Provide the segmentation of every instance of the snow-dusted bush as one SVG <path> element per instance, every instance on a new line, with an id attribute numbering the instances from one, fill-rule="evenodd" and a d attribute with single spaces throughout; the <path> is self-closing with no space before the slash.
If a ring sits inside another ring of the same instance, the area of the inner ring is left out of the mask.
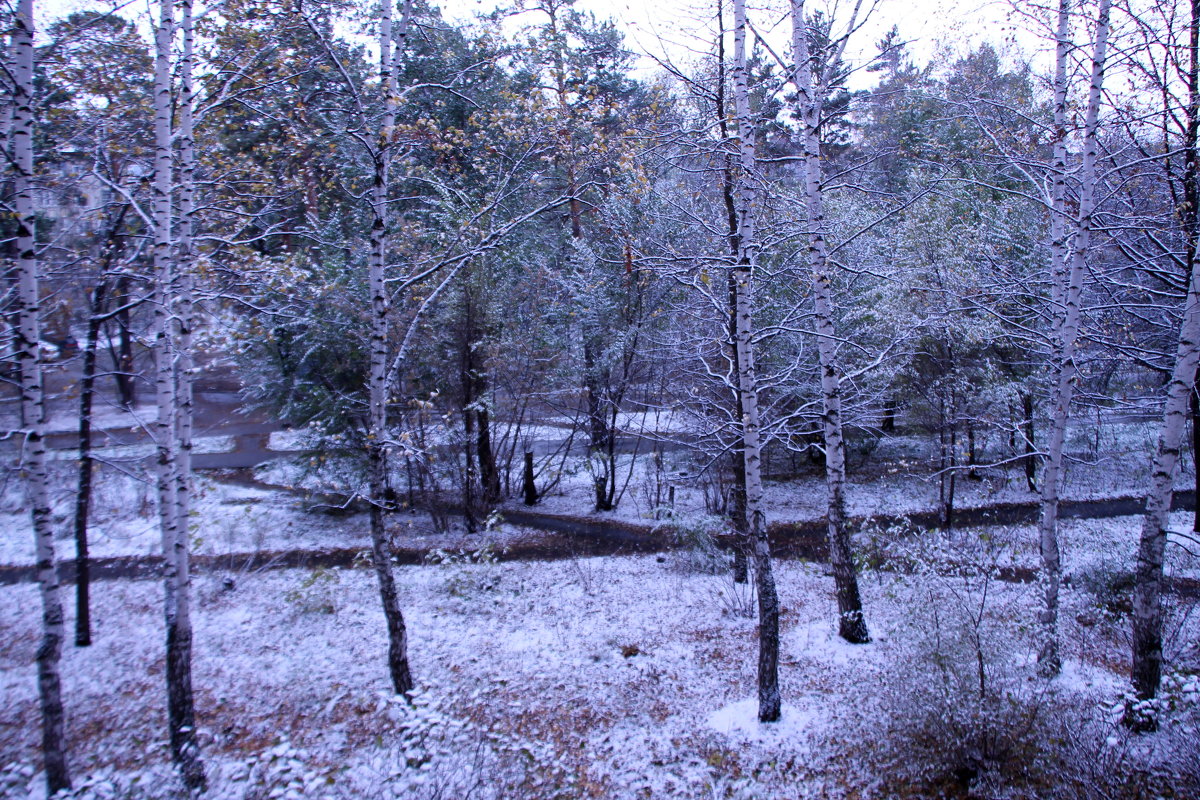
<path id="1" fill-rule="evenodd" d="M 235 767 L 229 776 L 228 782 L 218 786 L 216 794 L 223 800 L 290 800 L 295 797 L 310 800 L 330 800 L 342 796 L 335 785 L 336 769 L 316 763 L 311 754 L 283 739 L 254 758 L 242 768 Z"/>
<path id="2" fill-rule="evenodd" d="M 669 539 L 671 546 L 668 562 L 673 569 L 685 574 L 717 574 L 731 570 L 731 560 L 729 555 L 718 546 L 718 537 L 728 526 L 728 521 L 720 517 L 708 515 L 674 515 L 669 519 L 661 522 L 654 529 L 656 533 L 665 534 Z"/>
<path id="3" fill-rule="evenodd" d="M 1032 619 L 1029 588 L 999 582 L 999 565 L 1005 558 L 1004 548 L 966 534 L 954 538 L 929 531 L 906 543 L 908 572 L 895 580 L 894 591 L 906 598 L 910 614 L 888 633 L 894 643 L 895 662 L 882 689 L 889 720 L 887 747 L 893 766 L 905 779 L 922 785 L 964 788 L 1030 771 L 1046 747 L 1047 716 L 1056 701 L 1050 684 L 1037 678 L 1032 631 L 1023 621 Z"/>
<path id="4" fill-rule="evenodd" d="M 0 770 L 0 798 L 16 797 L 20 794 L 27 793 L 29 785 L 33 779 L 35 772 L 34 767 L 24 763 L 14 762 L 4 765 Z"/>
<path id="5" fill-rule="evenodd" d="M 377 746 L 340 753 L 300 746 L 285 737 L 248 759 L 226 760 L 213 753 L 208 756 L 208 800 L 466 800 L 521 800 L 525 798 L 552 800 L 579 795 L 569 773 L 546 744 L 527 740 L 455 713 L 438 688 L 429 687 L 414 692 L 407 698 L 380 692 L 375 712 L 379 731 Z M 74 791 L 57 796 L 56 800 L 163 800 L 187 796 L 170 762 L 158 761 L 145 767 L 122 771 L 107 769 L 76 777 Z M 14 763 L 0 769 L 0 799 L 35 797 L 45 778 L 30 765 Z"/>
<path id="6" fill-rule="evenodd" d="M 102 769 L 90 774 L 75 777 L 72 790 L 54 794 L 54 800 L 171 800 L 188 795 L 173 769 L 169 764 L 157 763 L 144 768 L 128 771 Z M 9 799 L 39 797 L 44 796 L 44 775 L 28 765 L 11 764 L 0 770 L 0 798 Z"/>
<path id="7" fill-rule="evenodd" d="M 1132 593 L 1135 581 L 1132 569 L 1109 558 L 1097 558 L 1081 565 L 1074 573 L 1072 577 L 1077 586 L 1087 594 L 1097 609 L 1113 617 L 1127 617 L 1130 611 L 1132 600 Z"/>
<path id="8" fill-rule="evenodd" d="M 755 581 L 749 579 L 740 583 L 736 581 L 731 568 L 727 568 L 712 575 L 709 584 L 710 597 L 722 614 L 749 619 L 755 617 L 757 610 L 757 599 Z"/>
<path id="9" fill-rule="evenodd" d="M 333 614 L 337 613 L 336 596 L 336 587 L 340 579 L 339 571 L 335 568 L 317 567 L 299 580 L 295 586 L 284 594 L 284 599 L 292 605 L 298 613 L 311 614 Z"/>
<path id="10" fill-rule="evenodd" d="M 446 592 L 452 596 L 466 598 L 494 591 L 499 587 L 501 580 L 501 572 L 498 568 L 499 558 L 503 550 L 498 551 L 492 542 L 486 542 L 476 550 L 459 549 L 452 551 L 439 548 L 431 551 L 425 555 L 425 564 L 442 567 L 448 573 L 444 586 Z"/>
<path id="11" fill-rule="evenodd" d="M 339 787 L 347 797 L 374 798 L 403 798 L 407 800 L 456 800 L 462 798 L 489 800 L 504 798 L 560 798 L 574 796 L 566 771 L 555 759 L 551 749 L 540 743 L 520 740 L 513 735 L 486 728 L 452 713 L 436 689 L 425 689 L 411 693 L 411 702 L 393 695 L 382 696 L 386 714 L 399 732 L 398 741 L 363 758 L 339 780 Z"/>
<path id="12" fill-rule="evenodd" d="M 1061 736 L 1053 742 L 1054 752 L 1046 754 L 1059 763 L 1057 795 L 1074 800 L 1113 800 L 1121 798 L 1170 797 L 1200 797 L 1200 754 L 1194 745 L 1200 736 L 1200 716 L 1197 712 L 1195 677 L 1174 675 L 1164 679 L 1163 702 L 1151 704 L 1160 730 L 1150 735 L 1135 733 L 1125 723 L 1125 715 L 1131 712 L 1129 697 L 1117 697 L 1114 702 L 1086 708 L 1070 708 L 1061 718 Z M 1193 697 L 1179 697 L 1181 691 Z"/>
<path id="13" fill-rule="evenodd" d="M 1122 723 L 1122 715 L 1135 706 L 1118 697 L 1100 706 L 1093 691 L 1078 691 L 1067 677 L 1051 682 L 1037 676 L 1034 618 L 1039 604 L 1038 585 L 1002 581 L 1000 566 L 1009 562 L 1007 537 L 926 532 L 878 544 L 906 566 L 890 588 L 910 611 L 888 632 L 895 658 L 880 688 L 888 724 L 881 752 L 889 782 L 917 795 L 1022 798 L 1058 797 L 1091 800 L 1161 796 L 1193 796 L 1200 783 L 1200 758 L 1192 756 L 1200 722 L 1200 680 L 1191 674 L 1168 676 L 1159 702 L 1135 707 L 1135 713 L 1155 714 L 1163 726 L 1152 738 L 1131 734 Z M 1095 582 L 1103 597 L 1109 597 L 1117 572 L 1096 573 Z"/>

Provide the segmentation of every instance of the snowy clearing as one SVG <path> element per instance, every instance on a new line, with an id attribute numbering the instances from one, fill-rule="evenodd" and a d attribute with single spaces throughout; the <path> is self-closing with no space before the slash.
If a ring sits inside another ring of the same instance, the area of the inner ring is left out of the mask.
<path id="1" fill-rule="evenodd" d="M 937 722 L 922 717 L 942 708 L 917 704 L 898 718 L 896 711 L 934 691 L 954 698 L 974 677 L 973 635 L 978 634 L 993 691 L 1011 699 L 1012 708 L 1055 713 L 1089 752 L 1047 753 L 1045 775 L 1034 769 L 1025 781 L 1083 781 L 1086 758 L 1172 773 L 1191 756 L 1178 746 L 1196 731 L 1189 702 L 1159 734 L 1132 741 L 1103 712 L 1122 692 L 1126 655 L 1119 622 L 1085 618 L 1096 598 L 1081 589 L 1064 598 L 1068 669 L 1047 691 L 1026 688 L 1032 666 L 1026 633 L 1012 620 L 1032 618 L 1037 601 L 1034 586 L 872 571 L 862 581 L 876 641 L 866 646 L 848 646 L 833 636 L 832 582 L 817 565 L 780 562 L 785 715 L 776 727 L 754 721 L 755 629 L 752 598 L 726 576 L 688 569 L 689 560 L 670 554 L 536 563 L 455 564 L 397 568 L 422 700 L 415 710 L 387 696 L 385 628 L 370 570 L 288 571 L 256 574 L 198 576 L 194 614 L 196 704 L 215 797 L 261 797 L 290 786 L 304 797 L 813 797 L 893 795 L 906 785 L 953 787 L 953 770 L 924 752 L 922 725 L 964 725 L 956 717 Z M 66 648 L 63 665 L 71 751 L 77 773 L 100 776 L 132 797 L 169 796 L 173 785 L 164 741 L 160 585 L 154 581 L 116 581 L 93 587 L 97 643 L 89 649 Z M 38 639 L 34 585 L 0 588 L 0 694 L 0 768 L 6 769 L 5 797 L 38 797 L 37 704 L 33 659 Z M 985 587 L 989 594 L 987 619 L 969 636 L 962 623 Z M 991 766 L 996 778 L 1011 779 L 1013 765 L 1001 759 Z M 944 683 L 926 669 L 931 658 L 942 662 Z M 968 723 L 1002 728 L 1017 722 L 1002 719 Z"/>

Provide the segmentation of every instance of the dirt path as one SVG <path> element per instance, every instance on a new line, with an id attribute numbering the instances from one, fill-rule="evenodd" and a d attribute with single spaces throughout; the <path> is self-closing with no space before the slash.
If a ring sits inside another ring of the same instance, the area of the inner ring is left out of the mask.
<path id="1" fill-rule="evenodd" d="M 502 515 L 507 523 L 535 531 L 494 555 L 500 560 L 559 560 L 586 556 L 668 551 L 673 546 L 669 534 L 656 525 L 585 516 L 548 514 L 520 506 L 502 508 Z M 289 568 L 344 567 L 368 564 L 366 547 L 308 550 L 299 549 L 238 554 L 192 556 L 196 572 L 237 572 Z M 777 557 L 827 561 L 825 522 L 819 519 L 771 524 L 772 550 Z M 958 527 L 1026 523 L 1034 520 L 1040 508 L 1035 501 L 959 509 L 956 513 Z M 124 556 L 92 559 L 91 574 L 94 579 L 140 579 L 160 577 L 161 556 Z M 1144 500 L 1139 497 L 1113 497 L 1098 500 L 1063 502 L 1061 516 L 1077 518 L 1107 518 L 1140 514 Z M 924 511 L 906 515 L 881 515 L 851 520 L 856 527 L 906 524 L 917 528 L 937 526 L 937 511 Z M 0 565 L 0 586 L 35 580 L 34 566 Z M 395 551 L 396 564 L 423 564 L 430 548 L 400 546 Z M 1035 579 L 1037 572 L 1028 568 L 1002 569 L 1001 579 L 1023 582 Z M 1173 510 L 1195 510 L 1194 492 L 1176 492 Z M 75 564 L 65 559 L 58 564 L 60 581 L 74 582 Z M 1181 592 L 1200 597 L 1200 581 L 1176 581 Z M 242 473 L 232 479 L 252 480 Z"/>

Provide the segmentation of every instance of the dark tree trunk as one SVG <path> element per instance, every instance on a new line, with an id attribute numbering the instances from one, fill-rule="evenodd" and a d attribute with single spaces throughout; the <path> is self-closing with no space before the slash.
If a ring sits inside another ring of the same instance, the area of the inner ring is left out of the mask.
<path id="1" fill-rule="evenodd" d="M 118 345 L 114 360 L 114 373 L 118 404 L 125 409 L 132 409 L 136 402 L 136 384 L 134 372 L 133 341 L 131 326 L 129 302 L 129 278 L 121 278 L 117 280 L 115 302 L 120 309 L 116 316 L 118 332 Z"/>
<path id="2" fill-rule="evenodd" d="M 1034 492 L 1038 491 L 1036 480 L 1037 456 L 1035 442 L 1034 401 L 1032 393 L 1024 393 L 1021 397 L 1022 403 L 1024 434 L 1024 446 L 1025 456 L 1023 460 L 1025 477 L 1029 491 Z"/>
<path id="3" fill-rule="evenodd" d="M 735 583 L 744 584 L 749 580 L 747 553 L 750 546 L 750 533 L 747 521 L 745 455 L 740 431 L 743 409 L 740 393 L 735 396 L 736 417 L 739 436 L 731 451 L 733 484 L 730 493 L 731 514 L 735 531 L 733 577 Z M 731 274 L 729 281 L 729 333 L 734 369 L 738 368 L 736 333 L 737 282 Z M 732 204 L 732 172 L 727 168 L 726 201 Z M 731 220 L 736 234 L 736 212 Z"/>
<path id="4" fill-rule="evenodd" d="M 1200 498 L 1200 384 L 1194 384 L 1191 396 L 1192 450 L 1193 460 L 1195 497 Z M 1200 512 L 1193 510 L 1193 532 L 1200 533 Z"/>
<path id="5" fill-rule="evenodd" d="M 600 374 L 596 361 L 595 345 L 585 333 L 584 356 L 586 408 L 589 442 L 589 452 L 593 460 L 593 468 L 602 470 L 593 476 L 595 511 L 613 511 L 611 484 L 615 486 L 615 471 L 611 469 L 615 435 L 608 423 L 610 402 L 604 389 L 605 382 Z"/>
<path id="6" fill-rule="evenodd" d="M 476 473 L 474 447 L 474 418 L 469 406 L 464 405 L 462 409 L 462 416 L 464 428 L 464 469 L 462 498 L 465 526 L 468 533 L 477 533 L 478 525 L 477 511 L 475 499 L 475 477 Z"/>
<path id="7" fill-rule="evenodd" d="M 970 468 L 968 475 L 969 478 L 977 481 L 983 479 L 977 468 L 978 463 L 977 456 L 977 448 L 974 424 L 968 420 L 967 424 L 968 446 L 968 464 Z"/>
<path id="8" fill-rule="evenodd" d="M 483 506 L 490 507 L 498 503 L 501 496 L 499 471 L 491 440 L 490 416 L 485 404 L 488 388 L 488 377 L 485 366 L 478 355 L 478 348 L 483 339 L 471 277 L 468 273 L 463 290 L 463 326 L 460 359 L 460 382 L 462 386 L 464 423 L 466 428 L 468 456 L 468 481 L 470 477 L 471 447 L 475 448 L 473 455 L 479 481 L 479 501 Z M 474 416 L 473 421 L 466 418 Z"/>
<path id="9" fill-rule="evenodd" d="M 895 398 L 888 398 L 884 406 L 881 424 L 881 430 L 886 433 L 891 433 L 895 431 L 896 424 L 897 404 Z"/>
<path id="10" fill-rule="evenodd" d="M 464 450 L 463 505 L 466 529 L 470 533 L 476 532 L 478 525 L 475 493 L 477 442 L 475 427 L 476 417 L 476 403 L 478 399 L 475 395 L 476 381 L 474 374 L 474 346 L 475 332 L 473 300 L 471 296 L 470 274 L 463 287 L 462 328 L 459 339 L 459 381 L 461 393 L 460 411 L 464 430 L 463 446 Z"/>
<path id="11" fill-rule="evenodd" d="M 747 553 L 750 546 L 746 504 L 746 476 L 742 433 L 740 429 L 743 413 L 740 393 L 735 391 L 737 441 L 731 451 L 733 484 L 730 494 L 731 516 L 735 534 L 733 546 L 733 580 L 739 584 L 748 584 L 749 572 Z M 727 151 L 723 159 L 722 180 L 722 194 L 728 232 L 728 241 L 731 257 L 736 263 L 741 253 L 741 239 L 735 198 L 734 155 Z M 725 60 L 722 3 L 718 1 L 718 72 L 715 101 L 721 139 L 724 144 L 730 140 L 725 104 Z M 740 374 L 736 341 L 737 333 L 737 282 L 731 271 L 728 280 L 728 313 L 727 334 L 734 374 Z"/>
<path id="12" fill-rule="evenodd" d="M 734 447 L 732 454 L 733 485 L 730 492 L 731 517 L 735 532 L 735 539 L 733 545 L 733 578 L 736 584 L 746 584 L 749 578 L 748 571 L 747 546 L 749 533 L 746 521 L 746 499 L 744 454 L 742 447 Z"/>
<path id="13" fill-rule="evenodd" d="M 948 466 L 947 487 L 943 511 L 943 528 L 948 531 L 954 528 L 954 506 L 956 489 L 957 467 L 957 429 L 956 420 L 952 418 L 950 422 L 948 456 Z"/>
<path id="14" fill-rule="evenodd" d="M 88 527 L 93 468 L 93 457 L 91 451 L 91 433 L 92 411 L 96 366 L 96 350 L 105 302 L 106 284 L 102 281 L 95 290 L 83 355 L 82 373 L 80 381 L 80 407 L 78 443 L 79 465 L 74 521 L 76 552 L 76 610 L 75 645 L 82 647 L 91 645 L 90 600 L 90 561 L 88 551 Z"/>
<path id="15" fill-rule="evenodd" d="M 181 625 L 177 619 L 169 619 L 167 624 L 166 659 L 170 744 L 173 760 L 180 766 L 185 785 L 192 787 L 203 787 L 205 783 L 203 764 L 199 757 L 199 746 L 196 735 L 191 669 L 192 657 L 192 633 L 190 625 Z"/>
<path id="16" fill-rule="evenodd" d="M 372 541 L 373 561 L 379 585 L 381 600 L 385 616 L 389 644 L 388 653 L 389 672 L 395 694 L 405 695 L 413 689 L 413 681 L 407 656 L 407 635 L 406 626 L 399 602 L 392 566 L 392 554 L 386 531 L 384 509 L 378 502 L 372 502 L 370 510 L 370 529 Z M 372 444 L 369 450 L 371 473 L 371 491 L 373 499 L 382 497 L 386 484 L 386 472 L 385 457 L 380 446 Z"/>
<path id="17" fill-rule="evenodd" d="M 845 641 L 856 644 L 869 643 L 870 638 L 862 608 L 862 602 L 848 534 L 844 497 L 838 495 L 828 505 L 830 517 L 828 523 L 831 564 L 834 576 L 839 612 L 839 634 Z"/>
<path id="18" fill-rule="evenodd" d="M 479 408 L 477 415 L 477 456 L 478 460 L 481 486 L 481 498 L 483 503 L 490 508 L 500 502 L 501 496 L 500 474 L 496 461 L 496 455 L 493 449 L 490 434 L 490 416 L 486 408 Z"/>
<path id="19" fill-rule="evenodd" d="M 524 452 L 523 475 L 523 487 L 524 503 L 529 506 L 535 505 L 538 501 L 538 495 L 535 484 L 534 458 L 534 454 L 529 451 Z"/>
<path id="20" fill-rule="evenodd" d="M 1011 402 L 1007 405 L 1009 414 L 1008 445 L 1009 454 L 1015 457 L 1018 451 L 1017 438 L 1017 432 L 1020 424 L 1017 418 L 1015 410 Z"/>
<path id="21" fill-rule="evenodd" d="M 759 624 L 758 693 L 760 722 L 774 722 L 780 719 L 782 712 L 782 702 L 778 679 L 778 669 L 780 645 L 779 634 L 780 606 L 771 564 L 770 548 L 764 519 L 760 524 L 750 526 L 756 531 L 754 543 L 756 590 L 758 600 Z"/>
<path id="22" fill-rule="evenodd" d="M 48 787 L 53 791 L 71 788 L 66 754 L 65 715 L 62 700 L 61 677 L 56 664 L 62 649 L 61 638 L 46 631 L 37 652 L 37 676 L 42 717 L 42 747 Z M 61 618 L 57 621 L 61 627 Z"/>
<path id="23" fill-rule="evenodd" d="M 92 434 L 92 411 L 94 399 L 99 334 L 107 318 L 109 279 L 108 275 L 122 246 L 121 231 L 129 206 L 124 204 L 113 221 L 101 262 L 101 278 L 93 293 L 89 322 L 84 349 L 80 383 L 80 407 L 78 444 L 79 465 L 74 524 L 76 547 L 76 612 L 75 645 L 81 647 L 88 646 L 92 643 L 90 612 L 90 560 L 88 552 L 88 532 L 94 461 L 91 450 Z"/>

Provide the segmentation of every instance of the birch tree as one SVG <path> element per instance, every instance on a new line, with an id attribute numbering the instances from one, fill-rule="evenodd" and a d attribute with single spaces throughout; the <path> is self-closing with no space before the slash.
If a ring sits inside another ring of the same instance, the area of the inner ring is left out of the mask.
<path id="1" fill-rule="evenodd" d="M 407 655 L 407 630 L 398 598 L 384 516 L 387 484 L 387 424 L 389 355 L 388 338 L 390 299 L 385 280 L 387 245 L 389 178 L 399 97 L 397 91 L 395 54 L 403 49 L 393 38 L 393 0 L 383 0 L 380 24 L 380 88 L 384 96 L 384 111 L 378 134 L 378 142 L 372 150 L 373 180 L 371 194 L 372 221 L 368 270 L 371 302 L 368 453 L 370 476 L 370 524 L 373 556 L 388 633 L 388 665 L 393 688 L 398 695 L 412 691 L 413 681 Z M 411 0 L 404 0 L 396 37 L 402 44 L 407 34 L 411 11 Z"/>
<path id="2" fill-rule="evenodd" d="M 796 116 L 799 122 L 802 148 L 801 167 L 805 208 L 807 213 L 807 260 L 811 276 L 817 338 L 822 402 L 822 430 L 826 464 L 827 516 L 830 557 L 835 580 L 839 612 L 839 634 L 850 643 L 869 642 L 846 520 L 845 485 L 845 449 L 841 412 L 841 388 L 836 352 L 837 344 L 831 288 L 832 280 L 824 230 L 825 220 L 821 168 L 820 120 L 827 77 L 813 75 L 804 0 L 791 0 L 794 81 L 798 91 Z M 836 64 L 845 41 L 844 37 L 837 46 L 837 53 L 824 63 Z M 855 27 L 856 15 L 850 20 L 849 30 Z"/>
<path id="3" fill-rule="evenodd" d="M 1061 568 L 1057 529 L 1059 494 L 1062 482 L 1064 441 L 1077 372 L 1075 361 L 1081 324 L 1081 297 L 1090 246 L 1097 184 L 1098 126 L 1106 59 L 1111 0 L 1100 0 L 1083 137 L 1083 156 L 1079 180 L 1078 212 L 1074 222 L 1074 242 L 1068 258 L 1064 217 L 1066 65 L 1068 50 L 1069 0 L 1061 0 L 1058 15 L 1054 99 L 1054 139 L 1051 202 L 1051 268 L 1054 286 L 1052 295 L 1057 311 L 1052 341 L 1051 420 L 1042 484 L 1041 511 L 1038 533 L 1041 558 L 1044 607 L 1039 616 L 1041 635 L 1038 657 L 1039 671 L 1048 677 L 1058 674 L 1061 664 L 1058 648 L 1058 611 Z"/>
<path id="4" fill-rule="evenodd" d="M 1188 284 L 1172 372 L 1167 386 L 1163 416 L 1151 469 L 1151 485 L 1147 497 L 1135 566 L 1135 584 L 1132 608 L 1132 685 L 1139 700 L 1156 698 L 1163 671 L 1163 570 L 1175 476 L 1178 468 L 1190 397 L 1194 392 L 1200 349 L 1200 265 L 1197 258 L 1198 239 L 1196 202 L 1200 195 L 1200 177 L 1197 165 L 1197 131 L 1200 127 L 1200 5 L 1193 0 L 1190 4 L 1185 55 L 1176 61 L 1185 85 L 1184 144 L 1183 200 L 1178 210 L 1182 218 Z M 1132 721 L 1137 727 L 1154 728 L 1152 715 L 1133 715 Z M 1162 86 L 1164 97 L 1168 96 L 1165 79 Z"/>
<path id="5" fill-rule="evenodd" d="M 206 781 L 196 736 L 191 667 L 192 643 L 188 525 L 187 513 L 190 476 L 190 399 L 187 374 L 188 358 L 179 356 L 183 347 L 189 344 L 186 328 L 178 330 L 180 309 L 180 268 L 172 242 L 173 150 L 171 55 L 176 23 L 173 0 L 162 0 L 155 36 L 154 110 L 153 239 L 155 336 L 154 343 L 157 420 L 154 429 L 157 450 L 156 483 L 164 565 L 164 611 L 166 627 L 166 664 L 168 727 L 172 760 L 179 766 L 184 783 L 191 791 L 203 790 Z M 190 69 L 191 1 L 183 0 L 182 28 L 185 44 L 184 74 Z M 182 100 L 193 101 L 189 90 Z M 185 85 L 190 86 L 191 78 L 184 76 Z"/>
<path id="6" fill-rule="evenodd" d="M 33 196 L 34 158 L 33 126 L 34 32 L 34 0 L 19 0 L 11 38 L 13 105 L 10 141 L 14 206 L 17 228 L 18 319 L 14 345 L 20 369 L 21 406 L 25 432 L 23 457 L 35 543 L 36 569 L 42 604 L 42 638 L 36 657 L 42 724 L 41 742 L 48 795 L 71 788 L 66 755 L 65 724 L 61 685 L 60 664 L 64 634 L 63 611 L 59 593 L 51 509 L 49 500 L 45 437 L 46 414 L 40 354 L 40 297 Z"/>
<path id="7" fill-rule="evenodd" d="M 726 107 L 724 0 L 718 0 L 717 7 L 718 12 L 715 108 L 722 147 L 721 162 L 721 193 L 728 230 L 728 240 L 731 257 L 737 262 L 740 254 L 739 223 L 735 195 L 735 179 L 736 155 L 726 146 L 731 142 Z M 731 514 L 739 541 L 734 546 L 733 578 L 736 583 L 748 583 L 747 545 L 748 535 L 746 507 L 746 484 L 745 461 L 741 446 L 735 444 L 731 453 L 733 483 L 730 496 Z M 735 374 L 740 374 L 737 363 L 738 279 L 732 271 L 727 282 L 729 319 L 727 325 L 728 337 Z M 743 417 L 740 392 L 735 391 L 735 421 L 740 424 Z"/>
<path id="8" fill-rule="evenodd" d="M 759 621 L 758 697 L 760 722 L 776 722 L 781 716 L 781 699 L 778 680 L 779 638 L 779 604 L 772 568 L 762 484 L 760 434 L 754 354 L 754 331 L 752 315 L 752 284 L 759 248 L 756 238 L 757 165 L 747 77 L 746 36 L 747 20 L 744 0 L 734 0 L 734 62 L 733 71 L 735 114 L 739 139 L 740 167 L 736 189 L 739 258 L 733 272 L 736 285 L 736 361 L 741 412 L 742 453 L 745 467 L 745 503 L 746 527 L 752 548 Z"/>

